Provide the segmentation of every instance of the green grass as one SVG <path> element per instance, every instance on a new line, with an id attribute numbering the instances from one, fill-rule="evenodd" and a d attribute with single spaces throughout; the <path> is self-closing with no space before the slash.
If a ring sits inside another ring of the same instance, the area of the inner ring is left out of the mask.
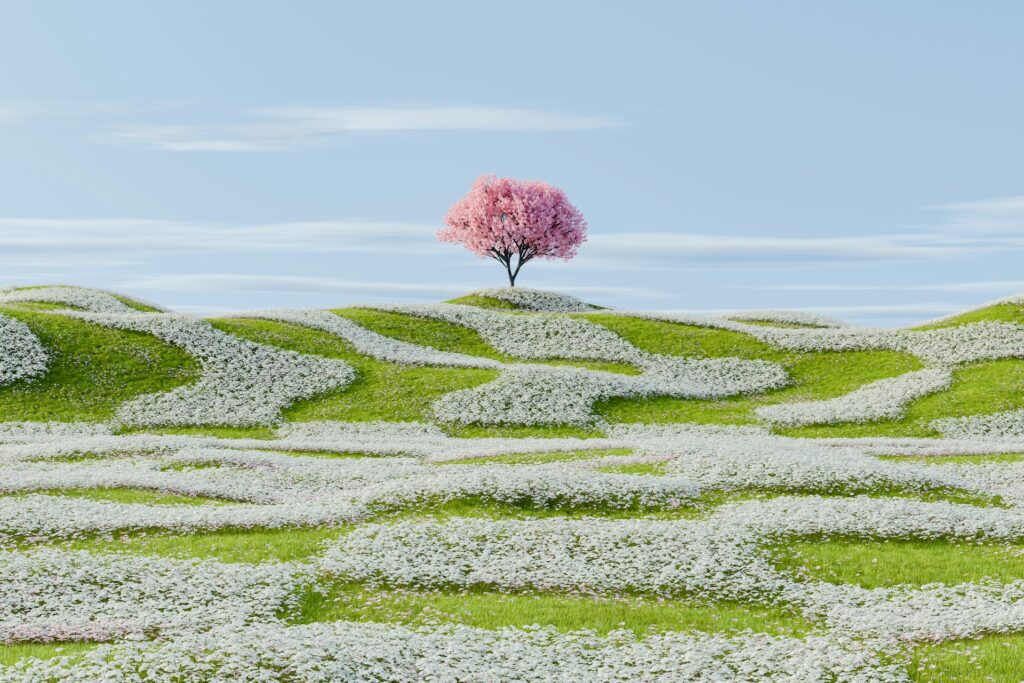
<path id="1" fill-rule="evenodd" d="M 509 358 L 492 348 L 476 331 L 463 326 L 436 319 L 395 312 L 358 308 L 347 308 L 331 311 L 357 323 L 379 334 L 409 343 L 430 347 L 440 350 L 490 358 L 503 361 Z"/>
<path id="2" fill-rule="evenodd" d="M 351 583 L 337 582 L 321 593 L 312 591 L 305 593 L 294 622 L 305 623 L 342 620 L 394 622 L 416 625 L 443 623 L 456 623 L 481 628 L 524 627 L 537 624 L 551 625 L 562 631 L 592 629 L 602 634 L 619 629 L 629 629 L 640 635 L 654 632 L 676 630 L 699 630 L 707 632 L 733 632 L 747 629 L 777 634 L 802 635 L 813 627 L 800 616 L 779 608 L 766 608 L 733 603 L 702 604 L 675 600 L 609 599 L 546 594 L 524 595 L 477 591 L 466 592 L 382 590 Z"/>
<path id="3" fill-rule="evenodd" d="M 545 364 L 571 366 L 627 374 L 639 374 L 639 369 L 628 364 L 608 361 L 591 361 L 568 359 L 546 359 L 542 361 L 516 358 L 499 352 L 487 343 L 475 330 L 449 322 L 408 314 L 357 308 L 333 310 L 336 314 L 344 316 L 377 333 L 406 342 L 434 348 L 440 350 L 490 358 L 509 363 L 532 363 L 541 362 Z"/>
<path id="4" fill-rule="evenodd" d="M 60 315 L 4 308 L 3 312 L 28 324 L 52 355 L 48 372 L 39 379 L 19 382 L 0 388 L 0 413 L 4 420 L 61 421 L 101 421 L 111 418 L 122 403 L 142 394 L 167 391 L 196 380 L 201 372 L 198 363 L 183 351 L 145 333 L 110 329 Z"/>
<path id="5" fill-rule="evenodd" d="M 1006 322 L 1024 324 L 1024 306 L 1017 304 L 997 304 L 964 313 L 940 322 L 919 326 L 913 329 L 922 330 L 935 329 L 960 326 L 971 323 L 992 321 L 997 322 Z"/>
<path id="6" fill-rule="evenodd" d="M 910 403 L 903 419 L 860 424 L 826 425 L 779 430 L 784 435 L 806 437 L 875 436 L 939 436 L 938 432 L 929 426 L 930 421 L 942 417 L 954 417 L 992 413 L 1024 408 L 1024 360 L 1008 359 L 970 364 L 955 371 L 952 386 L 947 390 L 926 396 Z"/>
<path id="7" fill-rule="evenodd" d="M 484 457 L 453 461 L 442 463 L 447 464 L 537 464 L 595 459 L 608 456 L 623 456 L 633 454 L 633 449 L 603 449 L 542 453 L 527 453 Z"/>
<path id="8" fill-rule="evenodd" d="M 670 322 L 606 314 L 576 314 L 581 318 L 602 325 L 641 349 L 653 353 L 691 357 L 715 358 L 722 357 L 736 357 L 750 359 L 783 360 L 787 354 L 745 333 Z"/>
<path id="9" fill-rule="evenodd" d="M 511 302 L 495 298 L 476 295 L 467 295 L 446 301 L 445 303 L 468 305 L 477 307 L 490 309 L 519 310 L 517 306 Z"/>
<path id="10" fill-rule="evenodd" d="M 539 425 L 535 426 L 521 425 L 465 425 L 449 424 L 441 427 L 449 436 L 464 438 L 483 438 L 487 437 L 508 438 L 529 438 L 533 437 L 550 438 L 599 438 L 605 436 L 604 432 L 596 428 L 579 427 L 570 425 Z"/>
<path id="11" fill-rule="evenodd" d="M 304 353 L 342 359 L 354 367 L 357 373 L 355 381 L 344 389 L 294 404 L 283 412 L 285 418 L 292 421 L 329 420 L 357 421 L 406 421 L 429 420 L 431 404 L 446 393 L 477 386 L 497 377 L 498 371 L 489 369 L 414 367 L 381 362 L 358 353 L 345 340 L 325 332 L 287 323 L 272 321 L 230 318 L 210 320 L 217 329 L 257 342 Z"/>
<path id="12" fill-rule="evenodd" d="M 0 666 L 9 666 L 27 658 L 49 659 L 60 656 L 71 656 L 86 652 L 96 647 L 95 643 L 57 643 L 34 643 L 0 644 Z"/>
<path id="13" fill-rule="evenodd" d="M 787 387 L 751 396 L 740 396 L 717 400 L 696 400 L 661 397 L 646 399 L 617 398 L 595 405 L 595 413 L 612 422 L 649 423 L 690 422 L 709 424 L 754 424 L 759 422 L 754 411 L 760 406 L 786 402 L 828 399 L 848 393 L 870 382 L 920 369 L 921 362 L 909 354 L 887 351 L 848 351 L 844 352 L 820 352 L 801 354 L 795 353 L 775 358 L 788 372 L 792 383 Z"/>
<path id="14" fill-rule="evenodd" d="M 223 501 L 210 498 L 195 496 L 187 496 L 161 492 L 136 489 L 118 488 L 74 488 L 70 489 L 50 489 L 31 492 L 40 494 L 123 503 L 132 503 L 158 505 L 173 505 L 177 504 L 192 505 L 217 504 Z M 12 495 L 25 495 L 23 494 L 8 494 Z"/>
<path id="15" fill-rule="evenodd" d="M 996 634 L 973 640 L 921 645 L 913 651 L 909 671 L 911 680 L 917 683 L 1020 683 L 1024 678 L 1024 634 Z"/>
<path id="16" fill-rule="evenodd" d="M 660 462 L 658 463 L 635 463 L 619 465 L 609 465 L 598 468 L 598 471 L 609 473 L 639 475 L 661 475 L 665 474 L 666 463 Z"/>
<path id="17" fill-rule="evenodd" d="M 303 353 L 342 359 L 352 365 L 357 373 L 356 380 L 344 389 L 299 402 L 282 412 L 285 419 L 298 422 L 317 420 L 366 421 L 432 421 L 432 403 L 447 393 L 478 386 L 496 378 L 500 371 L 491 369 L 406 366 L 378 361 L 358 353 L 344 340 L 328 333 L 288 323 L 252 319 L 229 318 L 210 320 L 213 326 L 225 332 L 253 341 Z M 448 427 L 450 434 L 462 436 L 603 436 L 600 431 L 571 427 L 491 427 L 470 425 Z M 406 323 L 414 328 L 418 320 Z"/>
<path id="18" fill-rule="evenodd" d="M 60 547 L 93 552 L 120 552 L 182 559 L 187 558 L 213 559 L 231 563 L 257 563 L 267 561 L 294 561 L 307 559 L 323 550 L 324 543 L 336 539 L 347 531 L 342 527 L 287 527 L 275 529 L 226 529 L 206 533 L 176 534 L 161 532 L 133 532 L 110 537 L 97 536 L 64 543 Z"/>
<path id="19" fill-rule="evenodd" d="M 904 584 L 921 585 L 936 583 L 956 584 L 990 578 L 1003 582 L 1024 578 L 1024 547 L 1016 545 L 957 543 L 939 540 L 861 541 L 845 540 L 824 540 L 820 541 L 792 541 L 775 551 L 778 566 L 795 572 L 802 577 L 840 583 L 847 583 L 873 588 Z"/>

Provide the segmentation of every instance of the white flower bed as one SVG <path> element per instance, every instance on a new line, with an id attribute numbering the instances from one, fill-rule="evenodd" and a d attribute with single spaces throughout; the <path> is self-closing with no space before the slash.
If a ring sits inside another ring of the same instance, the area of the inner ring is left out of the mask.
<path id="1" fill-rule="evenodd" d="M 456 304 L 375 305 L 375 309 L 440 320 L 472 329 L 478 332 L 485 341 L 499 351 L 517 358 L 532 359 L 566 358 L 571 359 L 609 361 L 637 364 L 647 355 L 608 329 L 585 320 L 563 315 L 544 314 L 528 315 L 503 312 Z"/>
<path id="2" fill-rule="evenodd" d="M 502 363 L 492 359 L 439 350 L 390 338 L 367 329 L 353 321 L 327 311 L 309 310 L 274 310 L 242 313 L 235 317 L 258 318 L 294 324 L 321 330 L 337 336 L 349 342 L 357 351 L 382 361 L 411 365 L 426 365 L 487 368 L 499 367 Z"/>
<path id="3" fill-rule="evenodd" d="M 117 298 L 109 293 L 99 290 L 74 287 L 64 287 L 56 286 L 0 291 L 0 303 L 39 302 L 58 304 L 96 313 L 125 314 L 139 314 L 139 311 L 127 305 Z"/>
<path id="4" fill-rule="evenodd" d="M 160 631 L 210 627 L 219 624 L 274 621 L 276 610 L 293 603 L 295 590 L 308 579 L 300 568 L 285 564 L 244 565 L 192 560 L 175 560 L 134 556 L 104 555 L 43 549 L 30 552 L 0 552 L 0 584 L 5 598 L 0 602 L 0 642 L 72 640 L 103 640 L 118 636 L 152 634 Z"/>
<path id="5" fill-rule="evenodd" d="M 832 424 L 848 422 L 859 423 L 882 420 L 894 420 L 903 417 L 907 405 L 912 401 L 926 395 L 949 388 L 953 377 L 949 370 L 940 368 L 929 368 L 869 383 L 847 394 L 832 399 L 778 404 L 758 407 L 755 412 L 762 419 L 779 426 L 799 426 L 817 424 Z"/>
<path id="6" fill-rule="evenodd" d="M 461 498 L 540 508 L 594 506 L 617 509 L 675 508 L 699 494 L 699 488 L 686 478 L 605 473 L 564 463 L 524 466 L 489 465 L 457 468 L 429 465 L 403 458 L 342 460 L 224 449 L 187 449 L 165 456 L 110 460 L 99 459 L 67 463 L 23 462 L 0 466 L 1 494 L 88 488 L 130 488 L 245 502 L 214 505 L 153 505 L 108 502 L 51 495 L 0 496 L 0 540 L 19 538 L 44 539 L 79 536 L 86 533 L 150 528 L 188 530 L 240 527 L 333 524 L 357 521 L 379 512 L 417 505 L 434 505 Z"/>
<path id="7" fill-rule="evenodd" d="M 959 472 L 917 464 L 880 460 L 854 448 L 822 447 L 811 441 L 734 437 L 730 439 L 708 440 L 703 444 L 687 447 L 649 446 L 638 449 L 639 457 L 662 457 L 666 459 L 666 471 L 690 479 L 706 489 L 729 490 L 756 489 L 767 490 L 832 492 L 900 490 L 915 491 L 942 489 L 963 489 L 987 493 L 993 488 L 975 480 L 968 479 Z"/>
<path id="8" fill-rule="evenodd" d="M 955 439 L 986 438 L 986 439 L 1011 437 L 1016 438 L 1024 438 L 1024 410 L 1014 410 L 997 413 L 975 415 L 960 417 L 953 417 L 941 418 L 931 421 L 930 426 L 937 430 L 945 437 Z"/>
<path id="9" fill-rule="evenodd" d="M 1004 584 L 992 581 L 951 585 L 934 584 L 923 587 L 902 586 L 869 590 L 853 586 L 818 582 L 794 587 L 792 598 L 803 605 L 805 613 L 810 618 L 824 620 L 831 630 L 857 637 L 881 638 L 896 642 L 937 641 L 976 638 L 981 634 L 1018 632 L 1024 629 L 1024 580 Z"/>
<path id="10" fill-rule="evenodd" d="M 181 634 L 169 640 L 153 643 L 141 642 L 101 647 L 78 658 L 31 660 L 0 671 L 2 683 L 55 680 L 76 682 L 135 680 L 141 671 L 158 672 L 159 680 L 193 683 L 230 680 L 239 683 L 334 683 L 417 683 L 421 681 L 459 681 L 465 683 L 563 683 L 629 681 L 656 681 L 660 683 L 740 683 L 833 681 L 837 683 L 902 683 L 910 680 L 897 664 L 885 663 L 874 649 L 852 641 L 822 636 L 798 638 L 749 633 L 729 637 L 699 633 L 664 633 L 638 639 L 631 631 L 614 631 L 604 638 L 588 631 L 561 633 L 552 628 L 483 630 L 462 626 L 417 629 L 387 624 L 338 622 L 287 627 L 276 625 L 222 628 L 206 632 Z"/>
<path id="11" fill-rule="evenodd" d="M 27 443 L 50 440 L 58 437 L 65 438 L 86 437 L 108 435 L 112 433 L 111 426 L 99 423 L 75 422 L 37 422 L 22 421 L 18 422 L 0 422 L 0 443 Z"/>
<path id="12" fill-rule="evenodd" d="M 930 330 L 916 330 L 848 327 L 814 329 L 780 328 L 752 325 L 704 316 L 643 311 L 622 311 L 616 310 L 614 314 L 632 317 L 716 328 L 745 333 L 777 348 L 803 352 L 867 350 L 890 350 L 910 353 L 933 365 L 953 365 L 976 361 L 1024 357 L 1024 326 L 1012 323 L 985 321 L 955 327 Z"/>
<path id="13" fill-rule="evenodd" d="M 569 424 L 584 425 L 594 423 L 593 403 L 615 397 L 647 397 L 660 395 L 706 399 L 762 391 L 783 386 L 788 379 L 781 368 L 771 363 L 730 359 L 680 359 L 652 364 L 648 373 L 640 375 L 627 375 L 562 366 L 540 366 L 526 365 L 510 366 L 496 379 L 480 386 L 449 393 L 434 402 L 433 409 L 435 417 L 443 422 L 499 424 Z"/>
<path id="14" fill-rule="evenodd" d="M 595 310 L 595 307 L 575 297 L 558 292 L 516 287 L 482 289 L 471 292 L 466 296 L 480 296 L 508 302 L 520 309 L 538 312 L 558 312 L 565 313 Z"/>
<path id="15" fill-rule="evenodd" d="M 50 356 L 39 340 L 25 323 L 0 314 L 0 387 L 18 381 L 36 378 L 46 373 Z"/>
<path id="16" fill-rule="evenodd" d="M 641 592 L 762 599 L 767 592 L 780 589 L 785 581 L 766 561 L 758 562 L 751 549 L 752 540 L 732 538 L 701 522 L 673 521 L 573 519 L 501 520 L 459 518 L 441 522 L 404 521 L 391 524 L 368 524 L 358 528 L 333 545 L 323 556 L 321 568 L 335 575 L 356 580 L 415 586 L 460 587 L 491 586 L 507 590 L 563 590 L 606 593 Z"/>
<path id="17" fill-rule="evenodd" d="M 199 318 L 173 314 L 151 314 L 111 315 L 68 312 L 68 315 L 106 326 L 150 333 L 167 342 L 180 347 L 199 360 L 204 372 L 197 383 L 162 393 L 143 395 L 121 406 L 116 414 L 120 424 L 137 426 L 182 425 L 220 425 L 251 426 L 280 421 L 280 411 L 297 400 L 344 387 L 354 379 L 355 374 L 350 366 L 339 360 L 304 355 L 254 343 L 220 332 Z"/>

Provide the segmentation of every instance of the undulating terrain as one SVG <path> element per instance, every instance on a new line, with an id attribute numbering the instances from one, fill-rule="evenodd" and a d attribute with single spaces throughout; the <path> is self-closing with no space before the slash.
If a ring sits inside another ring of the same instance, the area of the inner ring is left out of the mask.
<path id="1" fill-rule="evenodd" d="M 1024 300 L 1009 299 L 911 329 L 865 329 L 807 313 L 756 312 L 714 317 L 603 309 L 560 294 L 518 288 L 485 290 L 443 304 L 359 306 L 329 310 L 269 310 L 201 320 L 107 292 L 57 286 L 0 289 L 0 668 L 0 681 L 203 681 L 1024 681 Z"/>

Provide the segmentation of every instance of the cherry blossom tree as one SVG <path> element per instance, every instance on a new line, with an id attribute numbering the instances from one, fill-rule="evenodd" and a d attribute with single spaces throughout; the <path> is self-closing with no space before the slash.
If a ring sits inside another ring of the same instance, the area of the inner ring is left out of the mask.
<path id="1" fill-rule="evenodd" d="M 576 207 L 571 204 L 562 190 L 541 181 L 523 181 L 483 174 L 474 183 L 468 194 L 451 207 L 445 218 L 446 227 L 438 231 L 438 239 L 445 242 L 460 243 L 478 256 L 493 258 L 505 268 L 512 288 L 522 265 L 535 258 L 570 260 L 575 256 L 578 248 L 586 239 L 587 222 Z"/>

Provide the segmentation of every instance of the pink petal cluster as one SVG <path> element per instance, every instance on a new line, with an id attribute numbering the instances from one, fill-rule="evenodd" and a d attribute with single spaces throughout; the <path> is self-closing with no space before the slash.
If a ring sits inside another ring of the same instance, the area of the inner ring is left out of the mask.
<path id="1" fill-rule="evenodd" d="M 577 208 L 571 204 L 562 190 L 541 181 L 525 181 L 482 174 L 474 183 L 468 194 L 452 206 L 445 218 L 446 227 L 438 232 L 438 240 L 461 244 L 477 255 L 496 259 L 508 268 L 511 282 L 522 264 L 534 258 L 571 259 L 586 238 L 587 223 Z"/>

